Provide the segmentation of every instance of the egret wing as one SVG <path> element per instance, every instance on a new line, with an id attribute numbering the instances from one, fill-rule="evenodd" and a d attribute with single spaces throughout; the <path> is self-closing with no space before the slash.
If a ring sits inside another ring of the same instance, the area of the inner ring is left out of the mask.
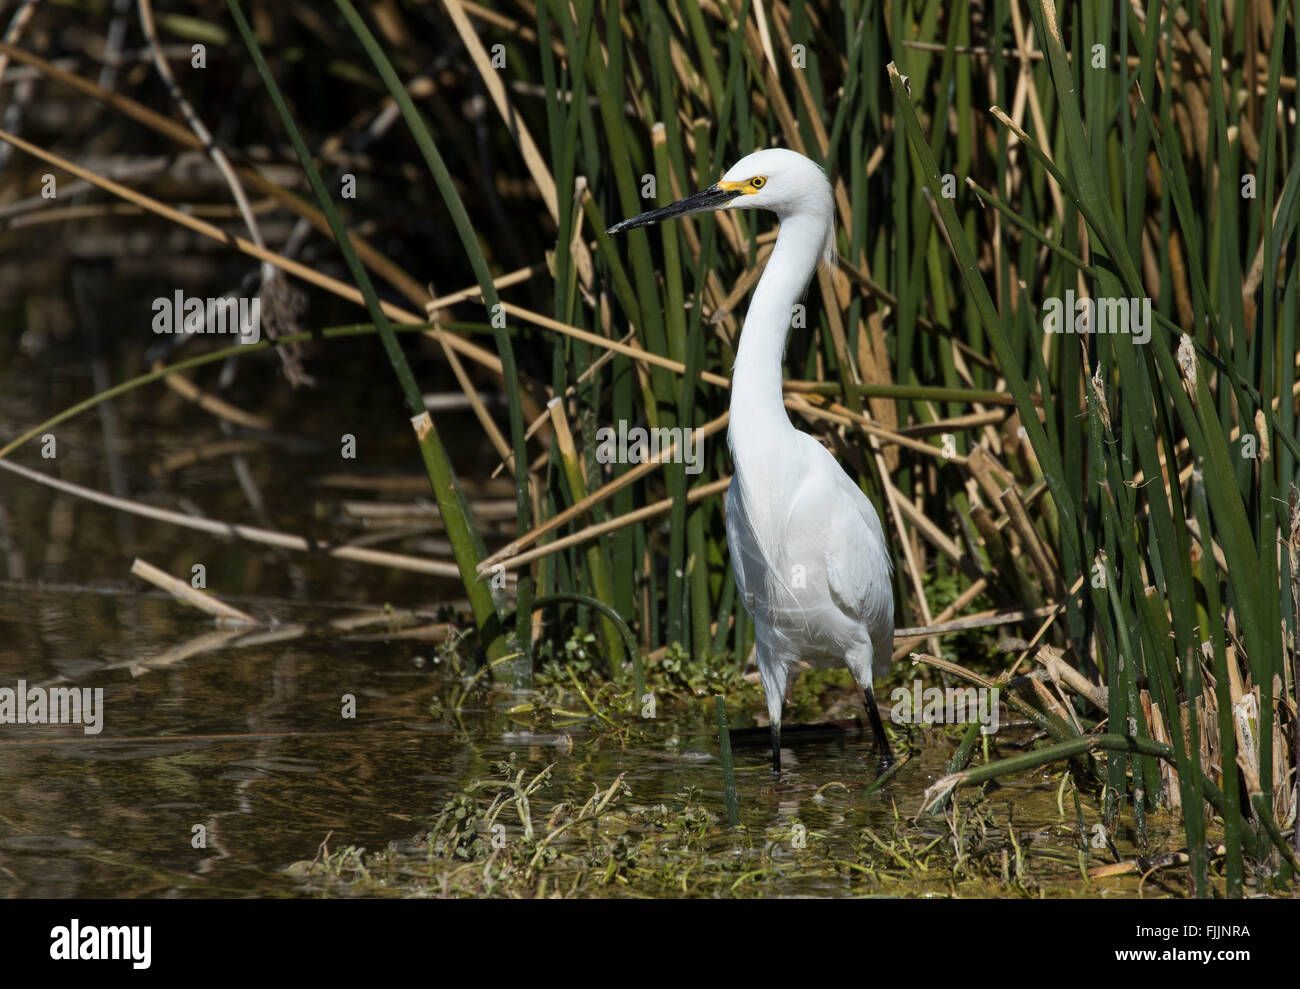
<path id="1" fill-rule="evenodd" d="M 805 487 L 817 492 L 812 498 L 816 505 L 802 505 L 802 511 L 814 510 L 824 533 L 821 540 L 827 584 L 834 602 L 848 616 L 859 622 L 867 622 L 885 599 L 891 602 L 890 581 L 892 563 L 886 551 L 882 526 L 873 505 L 826 450 L 809 437 L 818 454 L 811 457 Z"/>
<path id="2" fill-rule="evenodd" d="M 726 529 L 728 546 L 735 580 L 744 606 L 751 616 L 755 615 L 756 595 L 762 587 L 762 556 L 744 506 L 740 480 L 738 473 L 733 479 L 728 491 L 726 501 Z"/>

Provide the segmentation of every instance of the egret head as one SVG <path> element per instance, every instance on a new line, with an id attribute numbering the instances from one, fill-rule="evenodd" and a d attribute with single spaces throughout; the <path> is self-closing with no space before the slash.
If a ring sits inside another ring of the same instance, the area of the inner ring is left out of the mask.
<path id="1" fill-rule="evenodd" d="M 777 148 L 761 150 L 747 155 L 731 167 L 716 184 L 670 205 L 643 213 L 614 225 L 606 231 L 611 234 L 694 213 L 727 209 L 765 209 L 774 212 L 783 223 L 795 219 L 813 223 L 816 234 L 820 235 L 825 259 L 831 264 L 834 254 L 834 203 L 831 187 L 822 169 L 813 161 L 791 150 Z"/>

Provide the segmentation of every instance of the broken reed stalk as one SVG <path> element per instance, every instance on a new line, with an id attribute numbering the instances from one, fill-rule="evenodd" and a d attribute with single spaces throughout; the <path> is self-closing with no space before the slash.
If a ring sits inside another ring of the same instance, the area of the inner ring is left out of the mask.
<path id="1" fill-rule="evenodd" d="M 175 598 L 224 622 L 254 625 L 261 624 L 258 619 L 221 601 L 209 593 L 203 593 L 190 584 L 175 577 L 137 557 L 131 565 L 131 573 L 169 593 Z"/>

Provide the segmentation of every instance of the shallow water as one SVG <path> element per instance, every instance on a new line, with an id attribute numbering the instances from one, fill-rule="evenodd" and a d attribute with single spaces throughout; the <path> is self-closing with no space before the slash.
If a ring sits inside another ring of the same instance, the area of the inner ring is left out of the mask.
<path id="1" fill-rule="evenodd" d="M 536 801 L 541 814 L 563 800 L 579 804 L 626 773 L 618 830 L 640 829 L 648 807 L 699 807 L 720 817 L 725 803 L 708 698 L 668 703 L 624 738 L 584 718 L 538 725 L 506 712 L 529 698 L 480 688 L 452 712 L 447 699 L 465 692 L 431 641 L 363 638 L 373 627 L 341 632 L 331 621 L 388 605 L 437 616 L 437 604 L 459 597 L 455 583 L 222 540 L 114 512 L 0 472 L 0 687 L 41 684 L 104 688 L 104 730 L 90 737 L 77 726 L 0 725 L 0 893 L 11 896 L 276 896 L 347 894 L 355 888 L 298 866 L 327 844 L 419 854 L 414 838 L 455 794 L 511 757 L 528 778 L 553 762 L 552 784 Z M 737 894 L 1133 895 L 1136 876 L 1085 882 L 1080 878 L 1078 827 L 1071 794 L 1058 810 L 1059 775 L 1041 771 L 1004 784 L 984 804 L 995 825 L 967 854 L 989 854 L 994 864 L 974 878 L 941 861 L 906 868 L 869 837 L 939 847 L 951 841 L 943 819 L 914 819 L 926 787 L 944 773 L 952 742 L 936 735 L 914 736 L 921 750 L 879 794 L 862 795 L 876 771 L 869 733 L 787 740 L 783 781 L 771 783 L 766 746 L 740 746 L 736 754 L 742 834 L 705 821 L 694 847 L 702 862 L 743 859 Z M 47 460 L 30 444 L 14 460 L 70 481 L 152 503 L 329 539 L 363 532 L 339 510 L 349 497 L 411 498 L 411 493 L 379 495 L 322 482 L 335 475 L 374 476 L 414 460 L 399 405 L 389 389 L 359 382 L 351 360 L 364 360 L 382 382 L 377 343 L 363 341 L 320 370 L 321 388 L 287 399 L 266 362 L 244 373 L 232 399 L 253 404 L 270 391 L 277 432 L 244 445 L 237 466 L 212 418 L 154 385 L 56 428 L 57 457 Z M 10 437 L 94 390 L 88 369 L 19 359 L 0 370 L 0 438 Z M 128 575 L 137 555 L 181 577 L 198 561 L 207 567 L 207 587 L 229 603 L 280 623 L 272 632 L 233 633 Z M 998 857 L 1023 845 L 1028 883 L 999 882 Z M 898 874 L 866 882 L 830 861 L 878 861 Z M 340 460 L 338 436 L 355 434 L 360 457 Z M 452 414 L 439 420 L 448 435 L 475 433 Z M 789 843 L 795 820 L 808 830 L 804 848 Z M 1095 800 L 1083 798 L 1085 827 L 1098 821 Z M 589 892 L 633 895 L 637 889 L 615 884 Z M 1124 833 L 1115 844 L 1126 858 L 1136 852 Z M 1000 747 L 1016 743 L 1014 727 L 997 736 Z M 355 697 L 355 718 L 342 716 L 346 696 Z M 255 509 L 236 469 L 253 481 Z M 472 467 L 485 461 L 473 450 L 460 452 Z M 1102 850 L 1087 865 L 1112 861 Z M 113 367 L 114 381 L 135 371 Z M 576 695 L 562 706 L 582 710 Z"/>

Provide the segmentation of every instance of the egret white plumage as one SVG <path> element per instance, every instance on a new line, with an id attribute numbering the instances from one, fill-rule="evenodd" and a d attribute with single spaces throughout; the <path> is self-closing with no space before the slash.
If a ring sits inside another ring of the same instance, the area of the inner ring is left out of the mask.
<path id="1" fill-rule="evenodd" d="M 817 164 L 788 149 L 765 149 L 742 158 L 717 183 L 675 203 L 623 221 L 608 229 L 610 234 L 698 212 L 725 209 L 768 209 L 781 222 L 777 240 L 743 323 L 732 381 L 728 440 L 735 467 L 726 502 L 727 538 L 737 585 L 756 630 L 757 660 L 770 717 L 774 776 L 780 772 L 780 732 L 783 703 L 791 672 L 801 661 L 820 667 L 846 663 L 862 691 L 883 762 L 893 760 L 874 698 L 873 681 L 889 672 L 893 638 L 892 564 L 877 511 L 825 447 L 792 425 L 783 404 L 782 363 L 793 307 L 803 295 L 819 261 L 834 258 L 834 208 L 831 185 Z"/>

